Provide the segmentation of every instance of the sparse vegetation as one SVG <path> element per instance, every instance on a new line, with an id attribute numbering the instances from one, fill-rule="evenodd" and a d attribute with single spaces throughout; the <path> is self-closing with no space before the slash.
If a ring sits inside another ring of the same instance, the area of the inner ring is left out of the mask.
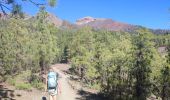
<path id="1" fill-rule="evenodd" d="M 8 78 L 6 82 L 10 84 L 11 85 L 15 86 L 16 84 L 16 80 L 13 78 Z"/>
<path id="2" fill-rule="evenodd" d="M 16 89 L 23 90 L 31 90 L 32 86 L 28 83 L 18 83 L 15 85 Z"/>

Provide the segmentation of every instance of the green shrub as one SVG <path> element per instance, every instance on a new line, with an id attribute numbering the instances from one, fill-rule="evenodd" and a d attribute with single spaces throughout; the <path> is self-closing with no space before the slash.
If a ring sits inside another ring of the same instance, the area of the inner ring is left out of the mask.
<path id="1" fill-rule="evenodd" d="M 94 83 L 96 84 L 92 84 L 88 86 L 89 88 L 93 89 L 100 90 L 101 88 L 100 84 Z"/>
<path id="2" fill-rule="evenodd" d="M 17 81 L 13 78 L 9 78 L 5 81 L 11 85 L 15 86 L 16 82 Z"/>
<path id="3" fill-rule="evenodd" d="M 44 85 L 41 79 L 38 75 L 34 74 L 31 74 L 29 81 L 33 87 L 39 89 L 39 90 L 43 90 L 44 89 Z"/>
<path id="4" fill-rule="evenodd" d="M 27 83 L 19 83 L 15 85 L 16 89 L 23 90 L 31 90 L 31 85 Z"/>
<path id="5" fill-rule="evenodd" d="M 31 82 L 31 85 L 35 88 L 40 89 L 38 90 L 43 90 L 44 88 L 44 84 L 41 82 L 39 82 L 35 80 Z"/>

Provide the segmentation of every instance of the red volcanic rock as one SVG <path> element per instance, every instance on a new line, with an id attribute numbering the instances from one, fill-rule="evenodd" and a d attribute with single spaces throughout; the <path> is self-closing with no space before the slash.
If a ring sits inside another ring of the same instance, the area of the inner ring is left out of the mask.
<path id="1" fill-rule="evenodd" d="M 58 27 L 62 26 L 63 21 L 54 15 L 50 13 L 48 13 L 46 20 L 48 22 L 53 24 Z"/>
<path id="2" fill-rule="evenodd" d="M 87 16 L 89 17 L 85 17 L 77 20 L 76 23 L 78 25 L 88 24 L 87 23 L 97 20 L 95 18 L 91 17 Z"/>
<path id="3" fill-rule="evenodd" d="M 137 27 L 134 25 L 132 25 L 128 24 L 115 21 L 114 21 L 111 19 L 97 18 L 89 17 L 86 17 L 82 18 L 76 21 L 76 24 L 80 26 L 88 26 L 92 27 L 96 29 L 104 29 L 114 31 L 121 31 L 119 30 L 124 31 L 128 31 L 133 30 Z"/>

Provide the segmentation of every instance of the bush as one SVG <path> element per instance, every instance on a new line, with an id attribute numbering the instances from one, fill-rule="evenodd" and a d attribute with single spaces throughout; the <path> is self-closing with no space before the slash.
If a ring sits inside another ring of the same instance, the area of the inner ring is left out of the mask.
<path id="1" fill-rule="evenodd" d="M 11 85 L 15 86 L 16 82 L 17 81 L 13 78 L 9 78 L 5 81 Z"/>
<path id="2" fill-rule="evenodd" d="M 31 82 L 31 85 L 35 88 L 40 89 L 38 90 L 43 90 L 44 88 L 44 84 L 41 82 L 39 82 L 35 80 Z"/>
<path id="3" fill-rule="evenodd" d="M 16 89 L 23 90 L 31 90 L 31 85 L 27 83 L 19 83 L 15 85 Z"/>
<path id="4" fill-rule="evenodd" d="M 41 78 L 39 78 L 41 77 L 35 74 L 31 74 L 29 82 L 30 82 L 33 87 L 39 89 L 39 90 L 43 90 L 44 89 L 44 85 Z"/>
<path id="5" fill-rule="evenodd" d="M 101 89 L 101 85 L 96 83 L 94 84 L 89 84 L 88 87 L 92 89 L 99 90 Z"/>

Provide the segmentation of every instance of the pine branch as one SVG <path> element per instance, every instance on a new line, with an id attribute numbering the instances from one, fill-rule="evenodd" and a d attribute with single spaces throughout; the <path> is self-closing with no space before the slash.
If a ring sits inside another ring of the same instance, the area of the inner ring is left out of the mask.
<path id="1" fill-rule="evenodd" d="M 7 15 L 6 11 L 3 9 L 5 8 L 10 11 L 12 10 L 3 4 L 7 4 L 4 2 L 0 1 L 0 8 L 3 13 L 3 14 Z"/>
<path id="2" fill-rule="evenodd" d="M 37 3 L 31 0 L 27 0 L 38 7 L 40 6 L 47 5 L 42 3 Z"/>
<path id="3" fill-rule="evenodd" d="M 3 14 L 7 15 L 4 9 L 3 8 L 2 4 L 0 4 L 1 12 L 2 10 Z"/>
<path id="4" fill-rule="evenodd" d="M 11 11 L 11 9 L 6 6 L 2 4 L 0 4 L 1 5 L 8 10 Z"/>

